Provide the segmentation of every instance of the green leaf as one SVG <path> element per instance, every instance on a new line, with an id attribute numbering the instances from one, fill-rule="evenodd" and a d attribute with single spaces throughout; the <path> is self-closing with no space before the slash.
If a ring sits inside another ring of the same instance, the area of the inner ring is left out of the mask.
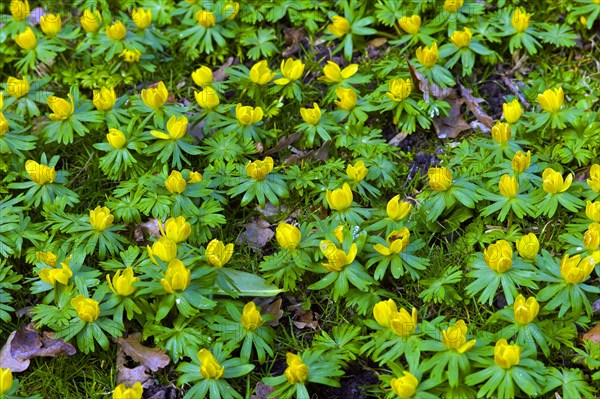
<path id="1" fill-rule="evenodd" d="M 235 285 L 236 292 L 239 296 L 262 297 L 272 297 L 283 291 L 272 284 L 267 284 L 263 278 L 253 274 L 233 269 L 222 269 L 221 272 L 225 274 Z M 217 293 L 222 295 L 227 293 L 218 288 Z"/>

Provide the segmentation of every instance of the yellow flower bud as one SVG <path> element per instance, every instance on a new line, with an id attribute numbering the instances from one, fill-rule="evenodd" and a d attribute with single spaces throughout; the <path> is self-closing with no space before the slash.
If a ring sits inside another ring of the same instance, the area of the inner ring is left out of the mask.
<path id="1" fill-rule="evenodd" d="M 504 174 L 501 178 L 499 182 L 499 190 L 501 195 L 508 199 L 511 199 L 516 197 L 518 193 L 519 187 L 517 180 L 514 176 L 509 176 L 508 174 Z"/>
<path id="2" fill-rule="evenodd" d="M 488 246 L 484 251 L 483 257 L 485 262 L 489 268 L 499 273 L 503 273 L 512 268 L 512 256 L 513 252 L 511 246 L 507 241 L 503 240 L 498 240 L 497 242 Z"/>
<path id="3" fill-rule="evenodd" d="M 36 254 L 36 258 L 42 261 L 48 265 L 53 267 L 54 268 L 56 267 L 57 261 L 57 255 L 50 251 L 40 252 L 42 251 L 37 251 Z"/>
<path id="4" fill-rule="evenodd" d="M 328 190 L 326 192 L 326 199 L 328 204 L 331 209 L 338 211 L 343 211 L 347 209 L 351 206 L 353 199 L 353 195 L 352 191 L 347 183 L 344 183 L 341 189 L 336 189 L 332 191 Z"/>
<path id="5" fill-rule="evenodd" d="M 251 331 L 255 330 L 262 325 L 262 317 L 259 311 L 258 311 L 254 302 L 249 302 L 244 306 L 243 311 L 240 322 L 246 330 Z"/>
<path id="6" fill-rule="evenodd" d="M 326 66 L 323 68 L 324 76 L 319 77 L 319 79 L 328 83 L 340 83 L 344 80 L 356 74 L 358 70 L 358 64 L 352 64 L 346 67 L 342 71 L 340 68 L 335 62 L 328 61 Z"/>
<path id="7" fill-rule="evenodd" d="M 201 173 L 196 171 L 194 171 L 189 173 L 188 179 L 187 183 L 191 184 L 198 183 L 203 181 L 203 177 Z"/>
<path id="8" fill-rule="evenodd" d="M 455 350 L 459 353 L 464 353 L 469 350 L 475 345 L 476 341 L 475 339 L 467 342 L 467 327 L 464 320 L 458 320 L 454 325 L 449 327 L 445 330 L 441 330 L 441 340 L 445 347 L 451 350 Z"/>
<path id="9" fill-rule="evenodd" d="M 301 383 L 305 382 L 308 378 L 309 373 L 309 369 L 307 365 L 303 362 L 300 356 L 289 352 L 286 355 L 286 362 L 288 366 L 284 372 L 285 377 L 290 384 Z"/>
<path id="10" fill-rule="evenodd" d="M 530 23 L 530 14 L 525 12 L 522 8 L 516 8 L 513 14 L 511 22 L 513 27 L 517 33 L 521 33 L 525 32 L 528 28 Z"/>
<path id="11" fill-rule="evenodd" d="M 165 226 L 164 231 L 160 231 L 164 234 L 162 235 L 165 236 L 176 243 L 179 243 L 184 241 L 190 236 L 191 232 L 191 227 L 190 223 L 186 221 L 185 217 L 179 216 L 175 218 L 170 218 L 165 222 Z M 161 227 L 160 223 L 158 227 Z"/>
<path id="12" fill-rule="evenodd" d="M 464 31 L 455 30 L 452 34 L 450 38 L 450 40 L 455 46 L 459 48 L 468 47 L 472 38 L 472 33 L 469 28 L 468 30 L 465 26 Z"/>
<path id="13" fill-rule="evenodd" d="M 551 168 L 546 168 L 542 174 L 543 184 L 543 189 L 545 192 L 554 194 L 563 192 L 567 190 L 570 186 L 573 180 L 572 174 L 569 174 L 566 179 L 563 180 L 562 174 L 556 171 Z"/>
<path id="14" fill-rule="evenodd" d="M 140 59 L 142 54 L 140 50 L 136 49 L 131 50 L 125 49 L 118 55 L 123 58 L 125 62 L 130 63 L 138 62 Z"/>
<path id="15" fill-rule="evenodd" d="M 445 0 L 443 8 L 447 11 L 453 13 L 457 12 L 463 5 L 464 4 L 464 0 Z"/>
<path id="16" fill-rule="evenodd" d="M 366 168 L 363 161 L 359 159 L 354 165 L 348 164 L 346 170 L 346 175 L 356 183 L 358 183 L 364 179 L 368 173 L 368 168 Z"/>
<path id="17" fill-rule="evenodd" d="M 46 14 L 40 18 L 40 25 L 42 30 L 47 36 L 52 37 L 56 36 L 60 32 L 62 25 L 62 20 L 60 14 Z"/>
<path id="18" fill-rule="evenodd" d="M 25 77 L 21 80 L 11 76 L 9 76 L 6 86 L 6 90 L 7 94 L 18 99 L 28 94 L 30 89 L 30 85 Z"/>
<path id="19" fill-rule="evenodd" d="M 300 111 L 301 116 L 303 120 L 307 123 L 312 125 L 316 125 L 319 123 L 321 116 L 321 111 L 317 103 L 313 103 L 313 108 L 301 108 Z"/>
<path id="20" fill-rule="evenodd" d="M 8 121 L 5 117 L 3 113 L 3 112 L 0 111 L 0 137 L 4 136 L 9 130 L 10 128 Z"/>
<path id="21" fill-rule="evenodd" d="M 195 84 L 200 87 L 204 88 L 212 84 L 213 78 L 213 74 L 211 69 L 205 66 L 201 66 L 201 67 L 197 69 L 193 72 L 191 76 Z"/>
<path id="22" fill-rule="evenodd" d="M 337 15 L 332 17 L 332 23 L 327 26 L 327 30 L 338 38 L 350 33 L 351 29 L 351 26 L 349 22 L 346 18 Z"/>
<path id="23" fill-rule="evenodd" d="M 304 71 L 305 67 L 301 60 L 294 60 L 293 58 L 289 58 L 282 61 L 280 67 L 283 78 L 276 79 L 274 83 L 278 85 L 285 85 L 293 81 L 300 79 Z"/>
<path id="24" fill-rule="evenodd" d="M 37 44 L 36 36 L 32 30 L 28 26 L 25 31 L 19 34 L 15 35 L 14 41 L 23 49 L 27 50 L 31 50 L 35 48 Z"/>
<path id="25" fill-rule="evenodd" d="M 337 97 L 341 100 L 336 100 L 335 103 L 340 109 L 347 111 L 351 111 L 356 105 L 358 99 L 357 94 L 354 90 L 350 88 L 338 87 L 335 92 Z"/>
<path id="26" fill-rule="evenodd" d="M 236 107 L 236 118 L 242 125 L 247 126 L 258 122 L 262 120 L 264 114 L 261 107 L 242 106 L 239 102 Z"/>
<path id="27" fill-rule="evenodd" d="M 419 47 L 416 51 L 416 55 L 417 59 L 424 67 L 429 68 L 433 67 L 436 63 L 439 55 L 438 51 L 438 47 L 435 41 L 431 46 L 427 47 Z"/>
<path id="28" fill-rule="evenodd" d="M 269 68 L 266 60 L 262 60 L 261 62 L 255 63 L 249 71 L 249 75 L 252 82 L 259 85 L 263 85 L 269 83 L 275 77 L 276 73 L 271 71 Z"/>
<path id="29" fill-rule="evenodd" d="M 397 195 L 390 199 L 387 204 L 386 211 L 388 218 L 393 219 L 391 220 L 398 221 L 404 219 L 412 209 L 412 205 L 408 202 L 404 201 L 400 201 L 400 197 L 401 196 Z"/>
<path id="30" fill-rule="evenodd" d="M 225 371 L 224 367 L 220 365 L 214 356 L 209 350 L 205 349 L 201 349 L 197 355 L 199 359 L 201 364 L 200 368 L 200 372 L 204 378 L 209 379 L 218 379 L 222 377 Z"/>
<path id="31" fill-rule="evenodd" d="M 0 368 L 0 395 L 3 395 L 9 392 L 14 382 L 12 372 L 10 368 Z"/>
<path id="32" fill-rule="evenodd" d="M 538 94 L 538 101 L 543 110 L 550 113 L 557 113 L 564 104 L 564 92 L 562 88 L 563 87 L 559 87 L 555 89 L 549 89 L 545 90 L 542 94 Z"/>
<path id="33" fill-rule="evenodd" d="M 195 97 L 198 104 L 202 109 L 213 109 L 219 105 L 220 101 L 217 93 L 212 87 L 208 86 L 203 89 L 201 92 L 195 91 Z"/>
<path id="34" fill-rule="evenodd" d="M 133 284 L 140 281 L 139 278 L 134 276 L 134 271 L 130 266 L 124 269 L 121 275 L 121 270 L 117 270 L 113 277 L 111 282 L 110 275 L 106 275 L 106 278 L 109 288 L 117 295 L 125 297 L 131 295 L 136 291 L 136 287 L 133 286 Z"/>
<path id="35" fill-rule="evenodd" d="M 97 10 L 93 11 L 85 9 L 80 19 L 80 23 L 83 29 L 88 33 L 97 32 L 102 22 L 102 17 L 101 13 Z"/>
<path id="36" fill-rule="evenodd" d="M 209 263 L 218 268 L 222 267 L 231 259 L 234 249 L 234 244 L 231 243 L 226 245 L 221 241 L 217 239 L 213 239 L 213 240 L 209 242 L 206 248 L 205 255 L 206 258 Z"/>
<path id="37" fill-rule="evenodd" d="M 560 271 L 561 275 L 566 282 L 572 284 L 577 284 L 586 280 L 590 275 L 596 264 L 600 262 L 600 251 L 595 251 L 593 254 L 582 259 L 580 254 L 571 257 L 565 254 L 560 263 Z"/>
<path id="38" fill-rule="evenodd" d="M 57 282 L 64 285 L 67 285 L 69 280 L 73 275 L 72 271 L 67 263 L 63 262 L 61 264 L 61 268 L 44 268 L 39 271 L 39 276 L 41 280 L 55 287 Z"/>
<path id="39" fill-rule="evenodd" d="M 145 9 L 139 8 L 132 11 L 132 15 L 131 16 L 134 23 L 138 29 L 143 30 L 147 28 L 151 24 L 152 20 L 152 14 L 150 9 Z"/>
<path id="40" fill-rule="evenodd" d="M 520 361 L 521 351 L 520 346 L 516 345 L 509 345 L 506 339 L 502 338 L 496 344 L 494 350 L 494 360 L 497 365 L 505 369 L 510 369 L 513 365 L 518 365 Z"/>
<path id="41" fill-rule="evenodd" d="M 62 121 L 67 119 L 73 114 L 74 110 L 74 100 L 72 95 L 68 94 L 68 100 L 54 96 L 49 96 L 47 100 L 47 104 L 53 112 L 48 116 L 54 121 Z"/>
<path id="42" fill-rule="evenodd" d="M 140 382 L 136 382 L 131 388 L 127 388 L 123 383 L 118 385 L 113 392 L 112 399 L 141 399 L 143 394 L 143 387 Z"/>
<path id="43" fill-rule="evenodd" d="M 285 222 L 280 222 L 276 229 L 275 237 L 280 246 L 286 249 L 291 250 L 296 249 L 299 244 L 301 240 L 301 232 L 297 227 L 292 225 Z"/>
<path id="44" fill-rule="evenodd" d="M 229 14 L 226 18 L 227 21 L 231 21 L 234 20 L 238 13 L 240 7 L 238 2 L 234 2 L 228 1 L 225 4 L 224 9 L 224 13 L 225 15 Z"/>
<path id="45" fill-rule="evenodd" d="M 351 264 L 355 259 L 358 249 L 355 243 L 352 244 L 348 253 L 339 248 L 330 240 L 321 240 L 319 246 L 323 254 L 324 254 L 328 261 L 327 263 L 322 263 L 322 266 L 327 270 L 331 272 L 339 272 L 346 266 Z"/>
<path id="46" fill-rule="evenodd" d="M 163 82 L 161 80 L 155 88 L 142 89 L 141 93 L 141 97 L 145 105 L 151 108 L 156 109 L 162 107 L 168 98 L 169 94 Z"/>
<path id="47" fill-rule="evenodd" d="M 183 193 L 185 189 L 187 184 L 181 173 L 177 170 L 173 170 L 167 178 L 165 182 L 165 186 L 171 194 L 179 194 Z"/>
<path id="48" fill-rule="evenodd" d="M 394 393 L 401 399 L 407 399 L 412 397 L 415 395 L 419 382 L 417 378 L 414 375 L 407 371 L 403 371 L 403 376 L 390 379 L 390 385 Z"/>
<path id="49" fill-rule="evenodd" d="M 46 165 L 37 163 L 37 162 L 32 160 L 28 160 L 25 164 L 25 168 L 28 175 L 30 179 L 39 185 L 43 185 L 49 183 L 53 183 L 56 178 L 56 174 L 54 166 L 50 167 Z"/>
<path id="50" fill-rule="evenodd" d="M 409 314 L 407 310 L 402 307 L 397 313 L 393 314 L 390 319 L 390 327 L 393 332 L 402 337 L 407 338 L 413 333 L 417 326 L 418 320 L 418 316 L 416 308 L 412 308 L 412 312 Z"/>
<path id="51" fill-rule="evenodd" d="M 593 221 L 597 223 L 600 223 L 600 201 L 590 202 L 592 201 L 587 201 L 586 204 L 586 216 Z M 569 177 L 571 176 L 570 174 Z"/>
<path id="52" fill-rule="evenodd" d="M 169 134 L 169 138 L 172 140 L 177 140 L 182 138 L 186 135 L 187 131 L 188 120 L 186 116 L 177 117 L 174 115 L 169 118 L 167 122 L 166 127 Z"/>
<path id="53" fill-rule="evenodd" d="M 433 167 L 428 170 L 429 185 L 433 190 L 441 192 L 446 191 L 451 187 L 453 179 L 452 173 L 448 168 L 444 167 Z"/>
<path id="54" fill-rule="evenodd" d="M 29 16 L 30 12 L 30 8 L 29 4 L 27 0 L 23 1 L 19 0 L 11 0 L 9 8 L 12 16 L 15 21 L 23 21 Z"/>
<path id="55" fill-rule="evenodd" d="M 344 240 L 344 225 L 339 225 L 334 229 L 333 233 L 336 238 L 340 244 L 342 244 Z"/>
<path id="56" fill-rule="evenodd" d="M 539 304 L 535 297 L 529 297 L 526 301 L 523 295 L 519 294 L 516 298 L 514 304 L 514 318 L 519 324 L 526 325 L 530 323 L 537 317 L 539 310 Z"/>
<path id="57" fill-rule="evenodd" d="M 164 277 L 160 282 L 166 292 L 170 294 L 185 291 L 191 282 L 191 271 L 184 266 L 183 262 L 176 258 L 170 261 Z"/>
<path id="58" fill-rule="evenodd" d="M 114 128 L 109 128 L 109 132 L 106 136 L 107 139 L 111 147 L 115 149 L 119 149 L 123 148 L 126 144 L 127 140 L 123 132 L 119 130 Z"/>
<path id="59" fill-rule="evenodd" d="M 98 206 L 94 210 L 89 211 L 89 221 L 92 227 L 97 231 L 102 231 L 106 229 L 112 225 L 114 217 L 111 213 L 109 208 L 105 206 L 102 207 Z"/>
<path id="60" fill-rule="evenodd" d="M 203 10 L 199 10 L 195 15 L 195 17 L 198 22 L 202 27 L 207 28 L 207 29 L 216 25 L 216 18 L 214 13 L 209 11 Z"/>
<path id="61" fill-rule="evenodd" d="M 91 298 L 86 298 L 81 294 L 74 298 L 70 300 L 71 305 L 77 312 L 79 319 L 83 321 L 88 323 L 93 322 L 99 318 L 100 314 L 99 302 Z"/>
<path id="62" fill-rule="evenodd" d="M 377 252 L 385 256 L 393 254 L 397 254 L 405 250 L 408 246 L 410 242 L 410 231 L 405 226 L 399 230 L 394 230 L 386 237 L 386 241 L 388 245 L 388 248 L 380 244 L 376 244 L 374 248 Z"/>
<path id="63" fill-rule="evenodd" d="M 520 256 L 525 259 L 532 260 L 536 258 L 540 246 L 539 241 L 535 234 L 529 233 L 528 235 L 524 236 L 516 241 L 516 247 Z"/>
<path id="64" fill-rule="evenodd" d="M 600 192 L 600 164 L 594 164 L 591 166 L 590 173 L 590 179 L 586 180 L 589 186 L 592 190 L 596 192 Z"/>
<path id="65" fill-rule="evenodd" d="M 589 251 L 597 251 L 600 246 L 600 224 L 596 223 L 592 223 L 584 234 L 583 241 L 585 248 Z"/>
<path id="66" fill-rule="evenodd" d="M 155 257 L 155 256 L 159 258 L 162 262 L 167 264 L 177 257 L 177 244 L 172 240 L 166 237 L 160 237 L 159 240 L 153 243 L 152 247 L 147 246 L 149 256 L 153 263 L 157 263 Z"/>
<path id="67" fill-rule="evenodd" d="M 516 124 L 522 115 L 523 110 L 518 100 L 514 99 L 510 102 L 503 104 L 503 112 L 505 120 L 510 124 Z"/>
<path id="68" fill-rule="evenodd" d="M 381 327 L 389 328 L 392 318 L 395 317 L 398 312 L 396 304 L 391 298 L 386 301 L 381 301 L 376 304 L 373 309 L 373 314 L 376 321 Z"/>
<path id="69" fill-rule="evenodd" d="M 97 109 L 101 111 L 106 111 L 110 110 L 114 107 L 117 97 L 114 88 L 103 87 L 99 90 L 93 90 L 93 98 L 92 102 Z"/>
<path id="70" fill-rule="evenodd" d="M 516 173 L 520 173 L 528 169 L 530 165 L 531 161 L 531 152 L 529 151 L 525 154 L 519 150 L 514 155 L 511 164 L 513 169 Z"/>
<path id="71" fill-rule="evenodd" d="M 509 123 L 500 122 L 496 122 L 491 131 L 492 139 L 502 146 L 506 144 L 510 141 L 511 137 L 511 129 Z"/>
<path id="72" fill-rule="evenodd" d="M 389 84 L 389 89 L 390 91 L 386 93 L 387 97 L 396 102 L 400 102 L 404 100 L 409 97 L 412 91 L 413 85 L 411 79 L 392 79 Z"/>
<path id="73" fill-rule="evenodd" d="M 122 22 L 118 21 L 112 25 L 106 27 L 106 34 L 109 39 L 115 40 L 119 41 L 125 38 L 127 32 L 126 28 Z"/>
<path id="74" fill-rule="evenodd" d="M 421 17 L 418 15 L 413 15 L 409 16 L 405 16 L 401 17 L 398 21 L 400 27 L 407 33 L 412 35 L 417 34 L 420 28 L 421 24 Z"/>
<path id="75" fill-rule="evenodd" d="M 267 156 L 264 160 L 256 160 L 252 162 L 248 162 L 245 169 L 248 176 L 256 180 L 264 180 L 267 174 L 268 174 L 273 170 L 274 162 L 271 157 Z"/>

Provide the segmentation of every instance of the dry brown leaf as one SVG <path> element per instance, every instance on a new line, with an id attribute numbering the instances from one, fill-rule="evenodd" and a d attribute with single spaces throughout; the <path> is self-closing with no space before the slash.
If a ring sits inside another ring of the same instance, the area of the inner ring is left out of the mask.
<path id="1" fill-rule="evenodd" d="M 380 37 L 372 39 L 368 42 L 367 43 L 368 46 L 376 47 L 377 48 L 382 46 L 387 43 L 387 38 Z"/>
<path id="2" fill-rule="evenodd" d="M 459 83 L 461 93 L 470 112 L 474 115 L 476 119 L 490 130 L 494 123 L 492 118 L 484 112 L 479 103 L 486 101 L 481 98 L 474 97 L 471 90 L 467 89 Z"/>
<path id="3" fill-rule="evenodd" d="M 286 310 L 293 312 L 292 323 L 299 329 L 310 328 L 314 330 L 318 329 L 319 325 L 318 320 L 321 316 L 317 313 L 313 313 L 310 309 L 306 310 L 302 307 L 302 303 L 295 303 L 291 301 L 293 304 L 287 307 Z"/>
<path id="4" fill-rule="evenodd" d="M 434 119 L 433 122 L 434 127 L 439 138 L 455 138 L 462 132 L 470 129 L 470 125 L 465 121 L 463 115 L 460 110 L 461 106 L 464 102 L 464 98 L 458 98 L 454 89 L 451 94 L 447 97 L 443 99 L 450 104 L 451 108 L 447 117 L 439 117 Z"/>
<path id="5" fill-rule="evenodd" d="M 279 325 L 279 321 L 283 315 L 283 311 L 281 308 L 282 303 L 282 299 L 279 298 L 272 302 L 268 303 L 262 305 L 262 313 L 270 315 L 274 318 L 267 323 L 271 326 L 275 327 Z"/>
<path id="6" fill-rule="evenodd" d="M 270 223 L 262 218 L 251 217 L 244 232 L 242 232 L 238 238 L 237 243 L 241 245 L 247 242 L 255 252 L 264 247 L 271 239 L 274 236 L 274 232 L 270 229 Z"/>
<path id="7" fill-rule="evenodd" d="M 119 344 L 122 351 L 136 362 L 149 369 L 154 372 L 158 371 L 160 369 L 165 367 L 170 363 L 170 359 L 165 350 L 158 348 L 153 348 L 145 346 L 141 343 L 141 333 L 134 333 L 125 338 L 116 338 L 115 341 Z"/>
<path id="8" fill-rule="evenodd" d="M 232 66 L 235 60 L 235 58 L 233 57 L 229 57 L 225 63 L 216 70 L 213 73 L 213 82 L 217 82 L 224 81 L 228 76 L 226 69 Z"/>
<path id="9" fill-rule="evenodd" d="M 251 396 L 251 399 L 276 399 L 279 397 L 277 396 L 271 398 L 269 395 L 274 391 L 274 388 L 261 382 L 258 382 L 255 389 L 255 393 Z"/>
<path id="10" fill-rule="evenodd" d="M 302 136 L 302 132 L 296 132 L 288 136 L 285 136 L 279 139 L 279 141 L 276 146 L 264 152 L 265 155 L 270 155 L 275 154 L 286 148 L 295 142 Z"/>
<path id="11" fill-rule="evenodd" d="M 288 46 L 282 53 L 282 57 L 286 58 L 300 51 L 300 42 L 306 38 L 306 34 L 303 28 L 284 28 L 284 38 L 285 42 Z"/>
<path id="12" fill-rule="evenodd" d="M 583 341 L 584 340 L 591 341 L 597 344 L 600 344 L 600 322 L 599 322 L 591 329 L 582 336 Z"/>
<path id="13" fill-rule="evenodd" d="M 148 368 L 142 365 L 131 368 L 125 366 L 126 362 L 126 357 L 125 353 L 121 349 L 117 353 L 117 359 L 116 363 L 117 369 L 117 382 L 118 384 L 122 383 L 128 386 L 133 386 L 136 382 L 140 382 L 144 388 L 152 385 L 153 381 L 151 377 L 148 373 Z"/>

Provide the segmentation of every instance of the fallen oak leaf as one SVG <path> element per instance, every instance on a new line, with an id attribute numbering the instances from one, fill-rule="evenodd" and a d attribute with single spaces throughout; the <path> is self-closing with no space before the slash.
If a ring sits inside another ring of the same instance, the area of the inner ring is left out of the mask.
<path id="1" fill-rule="evenodd" d="M 244 232 L 241 233 L 237 241 L 237 243 L 241 245 L 247 243 L 255 252 L 262 248 L 271 240 L 275 233 L 270 228 L 270 223 L 267 221 L 261 218 L 252 217 L 249 221 Z"/>
<path id="2" fill-rule="evenodd" d="M 462 132 L 471 129 L 471 126 L 466 122 L 462 113 L 461 112 L 461 105 L 465 102 L 464 98 L 458 98 L 455 90 L 453 90 L 448 97 L 444 98 L 445 101 L 449 103 L 451 107 L 447 117 L 439 117 L 434 119 L 433 122 L 434 127 L 439 138 L 455 138 Z"/>
<path id="3" fill-rule="evenodd" d="M 141 333 L 134 333 L 125 338 L 120 337 L 115 338 L 115 342 L 119 344 L 122 351 L 136 362 L 149 369 L 154 372 L 158 371 L 160 369 L 165 367 L 170 363 L 170 359 L 165 350 L 158 348 L 153 348 L 145 346 L 141 343 Z"/>
<path id="4" fill-rule="evenodd" d="M 489 129 L 491 129 L 494 123 L 493 118 L 486 114 L 480 106 L 479 103 L 484 102 L 485 100 L 473 96 L 472 91 L 463 86 L 459 81 L 459 86 L 461 90 L 461 94 L 464 99 L 467 106 L 470 112 L 474 115 L 476 119 Z"/>
<path id="5" fill-rule="evenodd" d="M 594 327 L 584 334 L 583 333 L 582 339 L 585 340 L 594 342 L 596 344 L 600 344 L 600 322 L 594 326 Z"/>

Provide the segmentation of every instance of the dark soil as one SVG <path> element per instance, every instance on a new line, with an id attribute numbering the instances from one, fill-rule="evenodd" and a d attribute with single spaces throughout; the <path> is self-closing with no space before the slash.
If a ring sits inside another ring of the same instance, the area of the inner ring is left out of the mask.
<path id="1" fill-rule="evenodd" d="M 365 386 L 377 384 L 379 381 L 375 374 L 371 371 L 356 365 L 346 370 L 346 375 L 340 379 L 341 387 L 339 388 L 335 388 L 323 386 L 315 386 L 308 390 L 313 394 L 312 398 L 325 399 L 360 399 L 375 398 L 367 394 Z"/>
<path id="2" fill-rule="evenodd" d="M 484 98 L 487 103 L 487 114 L 495 120 L 501 119 L 502 112 L 502 106 L 505 101 L 506 96 L 513 94 L 502 82 L 500 76 L 496 75 L 492 75 L 488 81 L 481 83 L 478 89 L 479 93 L 478 97 Z"/>

